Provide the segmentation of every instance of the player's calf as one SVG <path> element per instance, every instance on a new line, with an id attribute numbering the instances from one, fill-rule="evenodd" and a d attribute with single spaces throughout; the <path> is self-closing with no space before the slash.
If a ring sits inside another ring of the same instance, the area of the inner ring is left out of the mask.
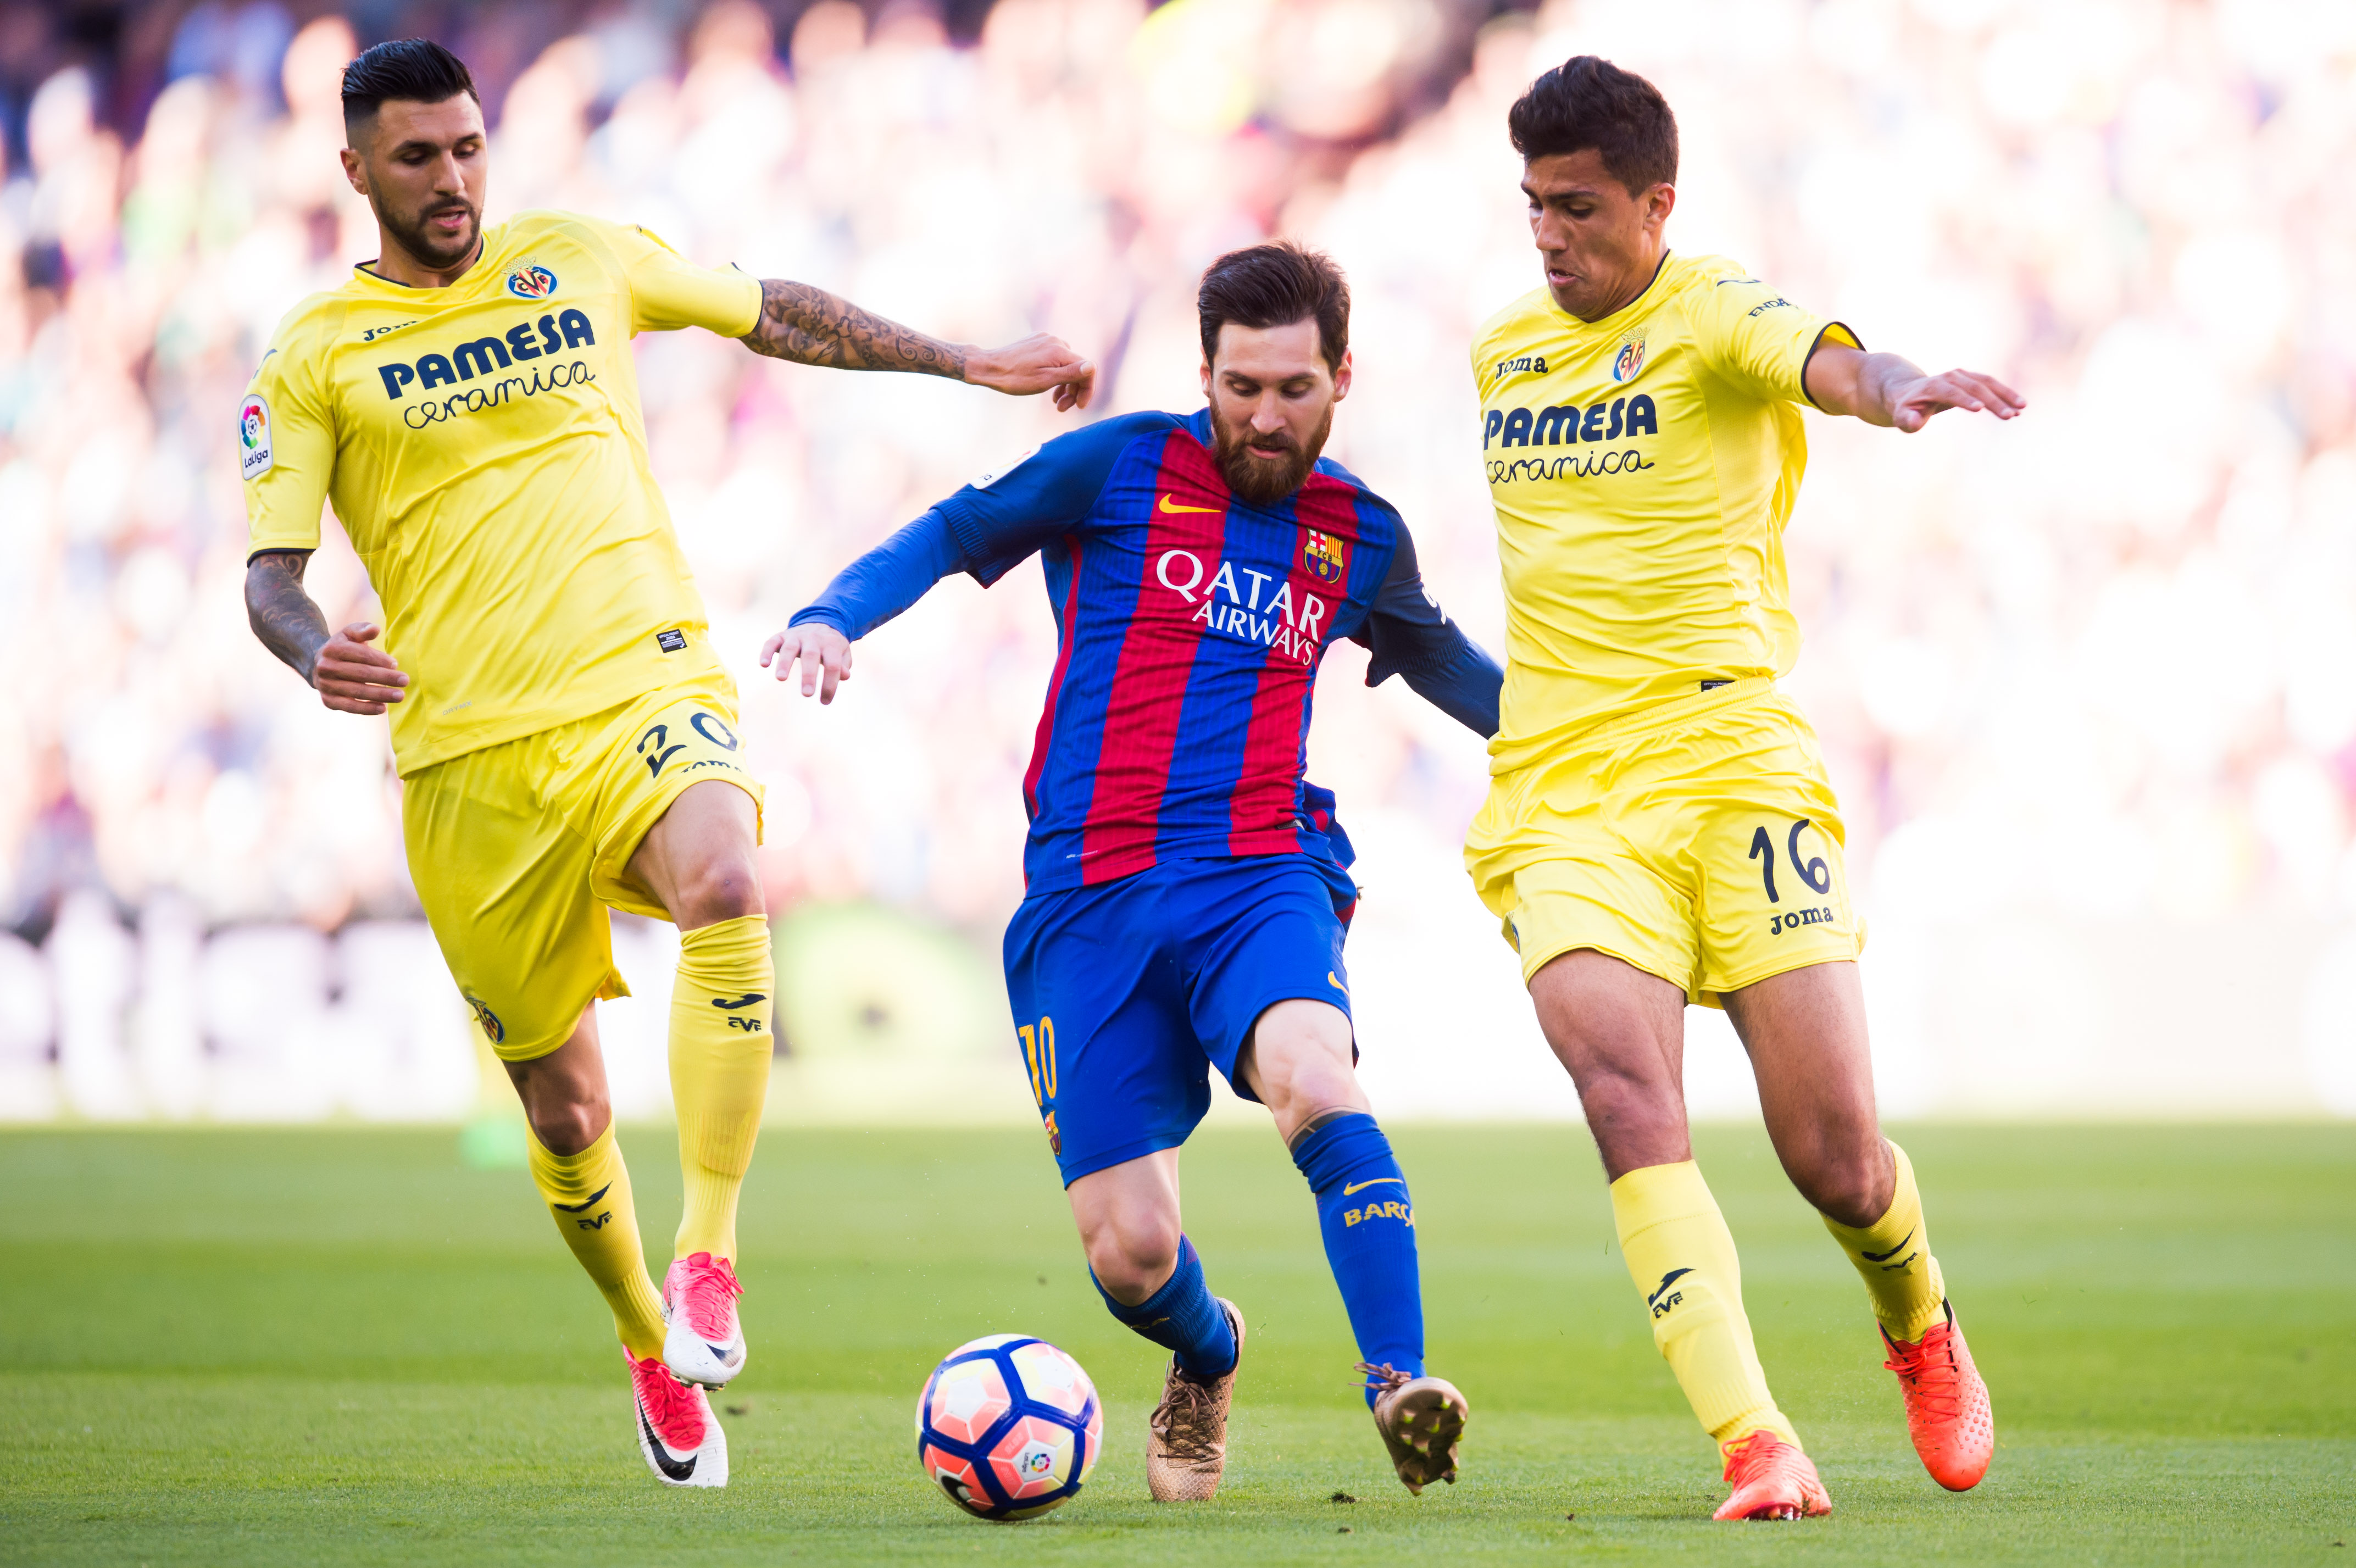
<path id="1" fill-rule="evenodd" d="M 1098 1281 L 1099 1290 L 1111 1315 L 1143 1337 L 1173 1351 L 1162 1400 L 1149 1418 L 1148 1476 L 1150 1491 L 1157 1501 L 1205 1500 L 1215 1494 L 1224 1470 L 1226 1419 L 1243 1338 L 1243 1320 L 1231 1304 L 1209 1295 L 1198 1253 L 1182 1234 L 1175 1265 L 1168 1279 L 1141 1302 L 1125 1304 Z"/>
<path id="2" fill-rule="evenodd" d="M 1470 1410 L 1462 1395 L 1447 1381 L 1425 1376 L 1419 1262 L 1411 1194 L 1387 1137 L 1371 1115 L 1354 1112 L 1330 1117 L 1300 1138 L 1291 1153 L 1315 1196 L 1325 1250 L 1360 1349 L 1367 1401 L 1401 1480 L 1414 1493 L 1433 1480 L 1454 1481 L 1457 1441 Z"/>
<path id="3" fill-rule="evenodd" d="M 1923 1209 L 1912 1164 L 1901 1147 L 1889 1143 L 1892 1191 L 1885 1212 L 1869 1225 L 1851 1228 L 1827 1216 L 1826 1228 L 1843 1248 L 1867 1286 L 1890 1358 L 1885 1366 L 1898 1375 L 1913 1444 L 1931 1476 L 1949 1490 L 1967 1490 L 1983 1477 L 1993 1456 L 1993 1424 L 1987 1387 L 1976 1371 L 1947 1300 L 1942 1271 L 1929 1245 Z"/>

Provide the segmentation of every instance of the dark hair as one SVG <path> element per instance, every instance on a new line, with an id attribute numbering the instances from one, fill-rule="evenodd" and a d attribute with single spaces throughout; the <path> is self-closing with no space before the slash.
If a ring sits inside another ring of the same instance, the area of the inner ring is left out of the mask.
<path id="1" fill-rule="evenodd" d="M 1597 56 L 1582 54 L 1539 77 L 1508 112 L 1508 132 L 1515 149 L 1526 160 L 1594 148 L 1607 171 L 1635 197 L 1655 184 L 1675 184 L 1678 165 L 1678 137 L 1675 117 L 1662 94 L 1647 80 Z"/>
<path id="2" fill-rule="evenodd" d="M 1348 346 L 1349 289 L 1341 271 L 1329 257 L 1287 240 L 1253 246 L 1224 254 L 1204 273 L 1198 293 L 1201 337 L 1205 362 L 1215 359 L 1220 328 L 1229 323 L 1260 330 L 1314 318 L 1318 325 L 1321 357 L 1336 372 Z"/>
<path id="3" fill-rule="evenodd" d="M 382 42 L 365 50 L 345 67 L 341 87 L 343 112 L 348 132 L 358 123 L 374 115 L 387 100 L 402 100 L 439 104 L 463 92 L 481 103 L 470 70 L 459 58 L 438 43 L 422 37 Z"/>

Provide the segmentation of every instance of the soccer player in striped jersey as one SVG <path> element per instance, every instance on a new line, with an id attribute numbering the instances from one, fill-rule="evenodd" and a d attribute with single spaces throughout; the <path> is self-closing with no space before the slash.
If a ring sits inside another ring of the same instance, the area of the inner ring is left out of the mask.
<path id="1" fill-rule="evenodd" d="M 241 404 L 238 440 L 251 528 L 246 600 L 255 635 L 339 712 L 390 716 L 409 862 L 419 898 L 455 978 L 524 1103 L 530 1173 L 561 1233 L 607 1301 L 628 1360 L 641 1454 L 669 1485 L 724 1486 L 727 1446 L 704 1394 L 744 1370 L 734 1219 L 770 1073 L 773 972 L 755 854 L 762 792 L 738 756 L 734 696 L 648 464 L 629 342 L 637 333 L 695 326 L 739 338 L 754 352 L 806 364 L 948 375 L 1016 394 L 1055 389 L 1062 407 L 1086 400 L 1092 368 L 1049 336 L 988 352 L 933 341 L 805 285 L 691 265 L 644 229 L 554 211 L 481 224 L 488 163 L 481 112 L 466 66 L 438 45 L 413 38 L 373 47 L 345 70 L 346 173 L 379 219 L 380 254 L 284 318 Z M 682 936 L 670 1009 L 670 1060 L 686 1204 L 659 1296 L 648 1275 L 625 1165 L 614 1135 L 592 1000 L 628 994 L 612 961 L 606 905 L 675 922 Z M 366 567 L 387 619 L 331 633 L 302 581 L 328 499 Z"/>
<path id="2" fill-rule="evenodd" d="M 851 646 L 956 571 L 988 584 L 1039 552 L 1060 641 L 1027 778 L 1026 897 L 1004 937 L 1009 991 L 1031 1083 L 1098 1286 L 1113 1316 L 1173 1354 L 1149 1427 L 1148 1483 L 1156 1500 L 1208 1499 L 1224 1472 L 1226 1417 L 1246 1327 L 1235 1306 L 1212 1295 L 1179 1211 L 1178 1149 L 1209 1107 L 1208 1067 L 1215 1065 L 1238 1095 L 1265 1103 L 1315 1197 L 1325 1249 L 1357 1340 L 1367 1400 L 1399 1478 L 1412 1491 L 1454 1476 L 1464 1396 L 1425 1371 L 1413 1208 L 1407 1183 L 1357 1081 L 1343 936 L 1357 895 L 1331 795 L 1303 782 L 1315 671 L 1336 637 L 1371 645 L 1370 684 L 1401 673 L 1415 691 L 1483 736 L 1494 731 L 1500 670 L 1426 596 L 1408 533 L 1395 509 L 1320 452 L 1350 380 L 1347 286 L 1326 257 L 1271 243 L 1226 255 L 1206 272 L 1198 293 L 1205 410 L 1124 415 L 1062 437 L 949 497 L 844 571 L 763 649 L 781 681 L 800 661 L 803 691 L 829 701 L 851 670 Z"/>
<path id="3" fill-rule="evenodd" d="M 1544 74 L 1509 112 L 1545 282 L 1481 327 L 1472 348 L 1508 611 L 1508 665 L 1489 797 L 1467 835 L 1467 868 L 1518 954 L 1543 1031 L 1576 1083 L 1606 1170 L 1619 1239 L 1657 1344 L 1720 1454 L 1731 1493 L 1719 1519 L 1780 1519 L 1830 1511 L 1828 1494 L 1766 1383 L 1745 1316 L 1734 1242 L 1692 1157 L 1680 1077 L 1685 1006 L 1724 1007 L 1752 1059 L 1767 1127 L 1784 1168 L 1863 1278 L 1925 1467 L 1951 1490 L 1976 1485 L 1994 1450 L 1988 1399 L 1949 1307 L 1910 1161 L 1878 1128 L 1838 804 L 1808 720 L 1774 686 L 1798 655 L 1781 542 L 1806 462 L 1801 404 L 1912 432 L 1950 408 L 2013 418 L 2024 404 L 1997 379 L 1965 369 L 1929 376 L 1895 354 L 1868 354 L 1847 325 L 1812 315 L 1724 258 L 1671 255 L 1663 230 L 1676 202 L 1677 133 L 1668 105 L 1652 84 L 1592 56 Z"/>

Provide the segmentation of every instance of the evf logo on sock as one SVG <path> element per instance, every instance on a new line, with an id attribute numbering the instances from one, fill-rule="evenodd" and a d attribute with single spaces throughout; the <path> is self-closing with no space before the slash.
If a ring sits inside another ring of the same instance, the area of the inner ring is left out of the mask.
<path id="1" fill-rule="evenodd" d="M 1876 1265 L 1884 1273 L 1907 1273 L 1919 1254 L 1919 1251 L 1911 1252 L 1901 1260 L 1894 1263 L 1890 1262 L 1912 1242 L 1915 1232 L 1911 1227 L 1905 1237 L 1894 1247 L 1886 1252 L 1878 1253 L 1860 1248 L 1860 1254 L 1864 1260 Z"/>
<path id="2" fill-rule="evenodd" d="M 585 1212 L 604 1200 L 612 1187 L 609 1183 L 600 1189 L 582 1203 L 575 1205 L 551 1203 L 554 1210 L 575 1216 L 575 1224 L 582 1230 L 601 1230 L 612 1217 L 610 1210 L 598 1213 L 591 1218 Z"/>
<path id="3" fill-rule="evenodd" d="M 1693 1272 L 1690 1268 L 1678 1268 L 1665 1274 L 1659 1286 L 1646 1297 L 1654 1319 L 1662 1318 L 1682 1302 L 1684 1293 L 1671 1289 L 1676 1280 Z"/>

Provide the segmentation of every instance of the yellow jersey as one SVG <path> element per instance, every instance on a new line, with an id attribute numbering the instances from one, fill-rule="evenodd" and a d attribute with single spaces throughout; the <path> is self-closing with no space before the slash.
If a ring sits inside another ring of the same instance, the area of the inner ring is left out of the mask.
<path id="1" fill-rule="evenodd" d="M 331 501 L 385 608 L 384 646 L 411 676 L 406 699 L 389 710 L 398 769 L 404 776 L 454 756 L 564 724 L 679 681 L 723 671 L 709 645 L 705 613 L 651 472 L 628 341 L 637 332 L 695 326 L 739 337 L 757 324 L 761 285 L 744 272 L 691 266 L 645 229 L 541 210 L 487 228 L 477 263 L 448 288 L 412 289 L 357 268 L 341 288 L 307 297 L 284 319 L 241 404 L 239 441 L 252 552 L 316 547 L 323 498 Z"/>
<path id="2" fill-rule="evenodd" d="M 1721 682 L 1787 673 L 1799 651 L 1781 540 L 1805 465 L 1802 369 L 1821 339 L 1861 347 L 1846 326 L 1804 313 L 1730 261 L 1670 255 L 1640 298 L 1606 318 L 1587 324 L 1561 311 L 1543 286 L 1500 311 L 1476 332 L 1472 357 L 1482 404 L 1483 452 L 1497 521 L 1508 624 L 1501 730 L 1491 743 L 1492 773 L 1504 773 L 1541 759 L 1582 732 Z"/>

